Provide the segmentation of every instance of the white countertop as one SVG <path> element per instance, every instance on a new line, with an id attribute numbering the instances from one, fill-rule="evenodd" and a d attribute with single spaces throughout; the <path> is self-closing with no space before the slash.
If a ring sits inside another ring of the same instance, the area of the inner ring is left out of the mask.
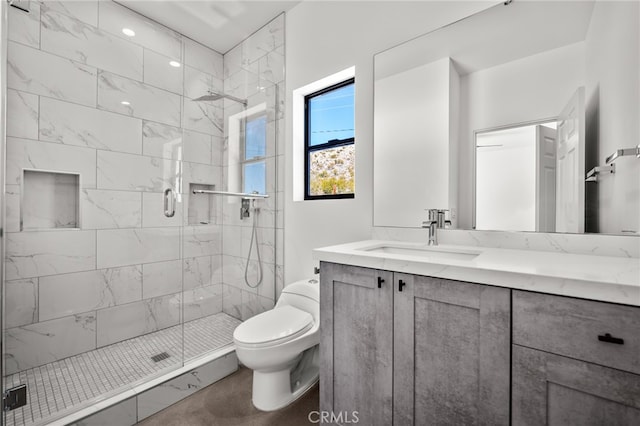
<path id="1" fill-rule="evenodd" d="M 394 241 L 368 240 L 315 249 L 313 253 L 315 260 L 428 276 L 493 285 L 504 287 L 609 302 L 640 306 L 640 259 L 525 250 L 446 245 L 428 247 L 424 244 Z M 423 250 L 420 255 L 387 253 L 367 250 L 385 246 Z M 472 253 L 478 255 L 469 260 L 437 256 L 429 257 L 428 250 L 442 251 L 456 253 Z"/>

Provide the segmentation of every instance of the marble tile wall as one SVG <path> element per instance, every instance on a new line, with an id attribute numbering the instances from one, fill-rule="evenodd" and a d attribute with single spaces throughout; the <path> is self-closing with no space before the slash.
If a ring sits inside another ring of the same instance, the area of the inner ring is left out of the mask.
<path id="1" fill-rule="evenodd" d="M 246 66 L 269 88 L 270 104 L 274 106 L 275 85 L 283 83 L 280 57 L 283 51 L 282 18 L 273 22 L 240 46 L 248 53 L 239 57 L 243 62 L 224 67 L 224 56 L 111 1 L 32 1 L 30 14 L 9 7 L 8 44 L 6 233 L 6 374 L 12 373 L 224 310 L 225 285 L 223 281 L 223 218 L 221 205 L 209 224 L 188 226 L 189 183 L 224 186 L 224 102 L 196 103 L 191 100 L 211 90 L 224 90 L 227 72 L 230 78 Z M 79 174 L 80 229 L 20 231 L 23 168 Z M 257 312 L 273 298 L 274 254 L 266 254 L 265 263 L 271 277 L 260 292 L 243 291 L 249 308 L 238 307 L 238 318 L 243 311 Z M 275 244 L 275 202 L 270 202 L 261 221 L 265 254 Z M 167 187 L 177 191 L 176 215 L 172 218 L 164 217 L 163 192 Z M 242 88 L 239 75 L 233 79 L 233 91 L 258 101 L 268 95 Z M 238 240 L 246 241 L 245 223 L 236 223 Z M 122 34 L 122 27 L 135 29 L 135 38 Z M 270 177 L 270 186 L 275 199 L 277 184 Z M 236 271 L 232 269 L 233 284 L 239 287 Z M 169 61 L 179 61 L 180 67 L 169 66 Z M 279 120 L 272 106 L 272 120 Z"/>
<path id="2" fill-rule="evenodd" d="M 283 287 L 283 205 L 284 183 L 283 174 L 278 172 L 284 165 L 284 44 L 285 14 L 275 18 L 224 55 L 223 82 L 225 93 L 248 101 L 248 108 L 257 108 L 263 104 L 267 116 L 266 163 L 266 191 L 270 198 L 255 202 L 259 210 L 257 217 L 257 239 L 261 257 L 261 265 L 258 264 L 255 244 L 251 247 L 253 218 L 241 220 L 239 216 L 239 203 L 223 203 L 222 222 L 224 226 L 222 237 L 223 293 L 222 291 L 223 312 L 243 320 L 272 308 Z M 226 124 L 222 161 L 224 185 L 228 189 L 230 180 L 228 158 L 230 149 L 240 141 L 231 139 L 228 126 Z M 225 99 L 224 104 L 224 122 L 228 123 L 229 117 L 243 111 L 241 104 Z M 260 265 L 262 267 L 262 283 L 256 288 L 252 288 L 245 283 L 245 268 L 250 247 L 251 259 L 247 273 L 249 283 L 253 285 L 258 282 Z"/>

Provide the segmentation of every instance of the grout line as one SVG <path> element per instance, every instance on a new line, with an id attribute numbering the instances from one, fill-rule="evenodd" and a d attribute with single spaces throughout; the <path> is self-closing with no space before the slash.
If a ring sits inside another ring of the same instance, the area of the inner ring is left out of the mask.
<path id="1" fill-rule="evenodd" d="M 99 327 L 98 320 L 98 311 L 96 310 L 94 311 L 95 317 L 95 327 L 94 338 L 95 336 L 94 343 L 94 348 L 98 349 L 98 331 Z"/>

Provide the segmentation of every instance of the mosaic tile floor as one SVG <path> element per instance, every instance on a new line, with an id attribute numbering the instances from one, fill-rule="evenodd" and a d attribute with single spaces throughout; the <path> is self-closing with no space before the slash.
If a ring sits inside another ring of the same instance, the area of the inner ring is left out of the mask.
<path id="1" fill-rule="evenodd" d="M 184 360 L 189 361 L 210 351 L 216 350 L 232 343 L 233 329 L 242 322 L 224 313 L 220 313 L 180 325 L 121 342 L 8 376 L 5 380 L 7 388 L 23 384 L 28 385 L 28 405 L 6 413 L 6 426 L 17 426 L 39 424 L 45 424 L 47 418 L 56 416 L 63 411 L 71 411 L 75 407 L 80 408 L 92 399 L 115 393 L 134 384 L 177 368 L 182 365 L 183 342 L 182 335 L 184 327 Z M 154 363 L 152 357 L 164 353 L 169 356 L 163 359 Z"/>

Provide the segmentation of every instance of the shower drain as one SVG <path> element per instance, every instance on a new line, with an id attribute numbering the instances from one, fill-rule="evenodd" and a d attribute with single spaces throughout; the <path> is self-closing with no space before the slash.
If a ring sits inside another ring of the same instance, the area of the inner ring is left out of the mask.
<path id="1" fill-rule="evenodd" d="M 157 363 L 158 362 L 169 358 L 171 356 L 166 352 L 162 352 L 151 357 L 152 360 Z"/>

